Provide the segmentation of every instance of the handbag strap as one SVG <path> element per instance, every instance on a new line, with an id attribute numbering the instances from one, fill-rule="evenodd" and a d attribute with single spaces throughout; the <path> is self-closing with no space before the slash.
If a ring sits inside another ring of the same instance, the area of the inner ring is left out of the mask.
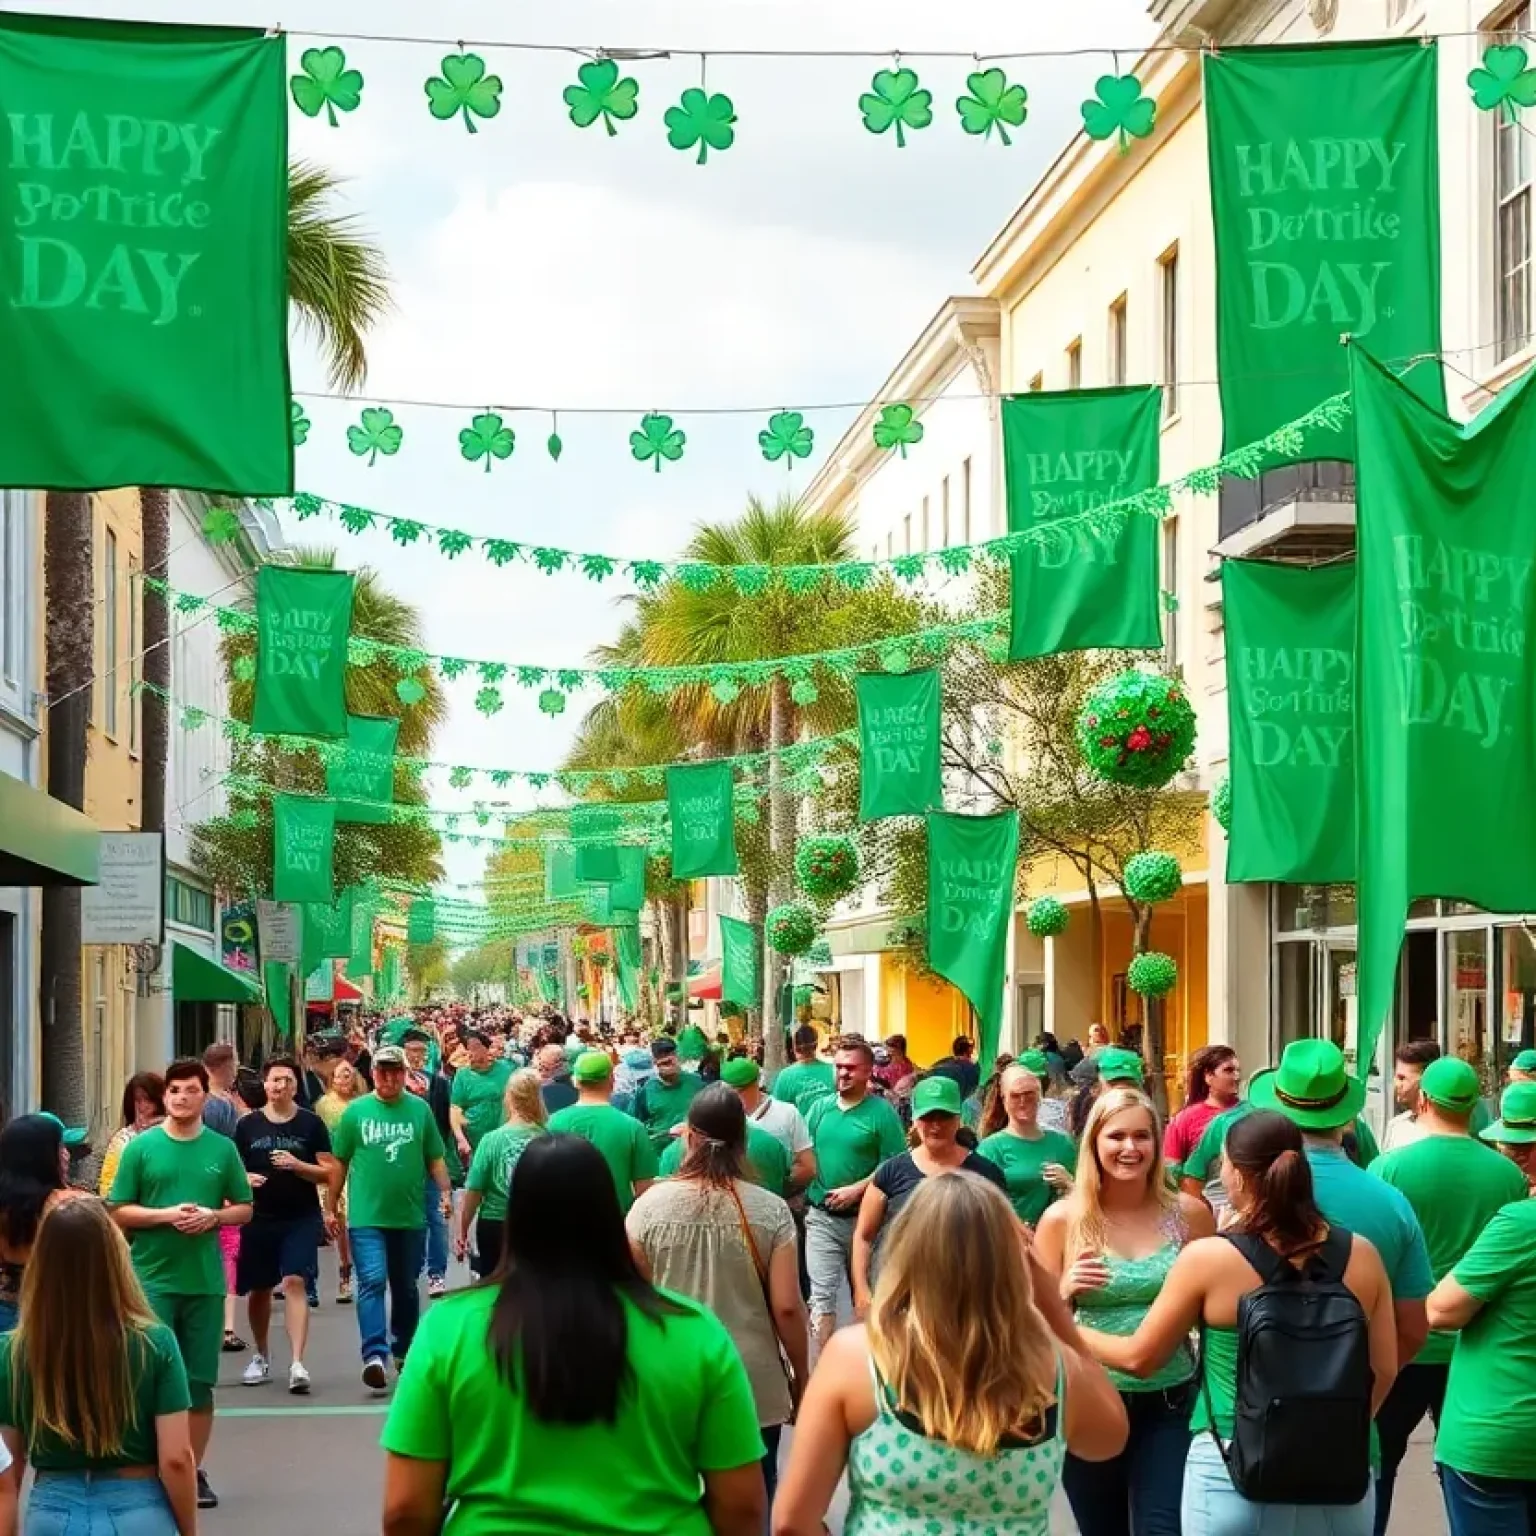
<path id="1" fill-rule="evenodd" d="M 725 1187 L 736 1209 L 743 1239 L 752 1260 L 765 1300 L 772 1313 L 768 1269 L 760 1253 L 748 1218 L 735 1181 L 731 1180 Z"/>

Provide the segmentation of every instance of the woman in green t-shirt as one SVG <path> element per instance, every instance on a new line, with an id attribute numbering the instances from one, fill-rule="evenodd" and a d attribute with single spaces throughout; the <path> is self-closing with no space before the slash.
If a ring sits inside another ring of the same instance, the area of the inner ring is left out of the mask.
<path id="1" fill-rule="evenodd" d="M 20 1326 L 0 1342 L 0 1434 L 16 1466 L 16 1487 L 29 1460 L 36 1472 L 23 1531 L 130 1529 L 138 1536 L 193 1536 L 196 1530 L 196 1466 L 190 1438 L 188 1382 L 175 1336 L 152 1314 L 133 1269 L 126 1240 L 100 1201 L 88 1196 L 59 1205 L 42 1220 L 24 1280 Z"/>
<path id="2" fill-rule="evenodd" d="M 439 1301 L 428 1313 L 415 1338 L 381 1441 L 387 1454 L 383 1526 L 387 1530 L 431 1530 L 446 1536 L 500 1536 L 509 1531 L 579 1530 L 591 1536 L 760 1536 L 764 1517 L 763 1445 L 748 1375 L 725 1327 L 702 1306 L 648 1284 L 635 1265 L 609 1166 L 595 1146 L 577 1135 L 537 1136 L 524 1150 L 513 1173 L 504 1232 L 503 1263 L 492 1280 Z"/>
<path id="3" fill-rule="evenodd" d="M 517 1161 L 532 1138 L 544 1133 L 548 1117 L 541 1092 L 541 1081 L 535 1069 L 523 1068 L 511 1075 L 503 1096 L 504 1123 L 481 1139 L 472 1157 L 459 1209 L 455 1251 L 457 1258 L 468 1258 L 477 1280 L 493 1275 L 501 1259 L 503 1229 L 511 1180 Z M 471 1231 L 475 1235 L 472 1253 L 470 1240 Z"/>

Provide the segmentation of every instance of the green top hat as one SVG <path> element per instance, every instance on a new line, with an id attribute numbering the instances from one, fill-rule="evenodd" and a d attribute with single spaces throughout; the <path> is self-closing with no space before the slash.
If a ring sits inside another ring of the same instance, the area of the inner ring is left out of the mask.
<path id="1" fill-rule="evenodd" d="M 1292 1042 L 1285 1049 L 1279 1066 L 1257 1074 L 1249 1081 L 1248 1100 L 1254 1107 L 1281 1112 L 1304 1130 L 1328 1131 L 1349 1124 L 1358 1116 L 1366 1099 L 1365 1083 L 1347 1072 L 1342 1051 L 1330 1040 L 1305 1039 Z"/>
<path id="2" fill-rule="evenodd" d="M 1481 1139 L 1489 1142 L 1518 1145 L 1536 1142 L 1536 1083 L 1521 1083 L 1511 1085 L 1504 1090 L 1500 1102 L 1500 1118 L 1480 1132 Z"/>

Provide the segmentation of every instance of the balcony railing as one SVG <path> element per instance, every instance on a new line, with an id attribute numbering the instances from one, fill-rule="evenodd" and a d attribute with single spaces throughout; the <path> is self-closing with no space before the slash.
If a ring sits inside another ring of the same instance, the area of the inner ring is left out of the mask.
<path id="1" fill-rule="evenodd" d="M 1219 494 L 1219 533 L 1223 539 L 1250 525 L 1275 508 L 1300 497 L 1316 501 L 1353 502 L 1355 494 L 1355 467 L 1350 461 L 1315 461 L 1275 468 L 1254 479 L 1224 478 Z"/>

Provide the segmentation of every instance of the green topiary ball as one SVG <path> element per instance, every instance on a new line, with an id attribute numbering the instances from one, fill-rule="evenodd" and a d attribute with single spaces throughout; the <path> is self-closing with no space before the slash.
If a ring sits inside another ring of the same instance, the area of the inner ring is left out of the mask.
<path id="1" fill-rule="evenodd" d="M 1187 761 L 1193 749 L 1196 729 L 1194 712 L 1179 680 L 1133 670 L 1120 674 L 1092 691 L 1083 705 L 1076 726 L 1077 743 L 1089 767 L 1103 779 L 1135 788 L 1154 789 L 1168 783 Z"/>
<path id="2" fill-rule="evenodd" d="M 844 836 L 818 836 L 802 840 L 796 851 L 795 866 L 798 883 L 805 892 L 817 901 L 834 901 L 851 893 L 859 884 L 859 859 L 856 845 L 852 839 Z"/>
<path id="3" fill-rule="evenodd" d="M 1149 951 L 1133 957 L 1126 974 L 1126 983 L 1129 989 L 1144 997 L 1162 997 L 1172 990 L 1178 979 L 1176 962 L 1169 956 L 1161 952 Z"/>
<path id="4" fill-rule="evenodd" d="M 1224 831 L 1230 831 L 1231 809 L 1231 782 L 1229 777 L 1223 777 L 1215 787 L 1210 798 L 1211 814 Z"/>
<path id="5" fill-rule="evenodd" d="M 1132 856 L 1125 864 L 1123 890 L 1130 899 L 1145 904 L 1165 902 L 1178 893 L 1182 885 L 1182 871 L 1177 858 L 1164 852 L 1148 851 Z"/>
<path id="6" fill-rule="evenodd" d="M 767 942 L 774 951 L 780 954 L 793 956 L 805 953 L 815 941 L 818 925 L 816 915 L 809 907 L 798 903 L 789 903 L 772 909 L 767 915 L 765 926 Z"/>
<path id="7" fill-rule="evenodd" d="M 1070 915 L 1067 907 L 1056 898 L 1045 896 L 1037 899 L 1029 905 L 1026 915 L 1026 925 L 1032 935 L 1042 938 L 1054 937 L 1064 932 L 1068 925 Z"/>

